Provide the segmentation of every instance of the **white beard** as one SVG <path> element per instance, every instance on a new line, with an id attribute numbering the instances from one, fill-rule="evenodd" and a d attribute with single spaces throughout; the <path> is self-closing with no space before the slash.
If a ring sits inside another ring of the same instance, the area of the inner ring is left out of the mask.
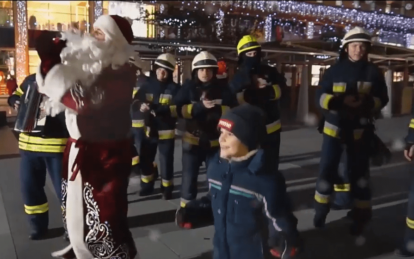
<path id="1" fill-rule="evenodd" d="M 100 75 L 104 69 L 111 65 L 113 69 L 116 69 L 128 62 L 130 57 L 134 54 L 132 47 L 129 45 L 123 46 L 119 46 L 110 41 L 99 41 L 91 36 L 86 34 L 82 36 L 71 32 L 64 32 L 62 39 L 67 40 L 67 46 L 62 50 L 61 54 L 62 64 L 70 68 L 84 87 L 90 86 L 95 81 L 96 77 Z"/>

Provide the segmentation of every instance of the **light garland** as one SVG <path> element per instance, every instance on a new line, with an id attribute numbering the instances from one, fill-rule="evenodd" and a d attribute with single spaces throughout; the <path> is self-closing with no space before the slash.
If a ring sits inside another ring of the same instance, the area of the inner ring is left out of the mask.
<path id="1" fill-rule="evenodd" d="M 265 40 L 266 42 L 270 42 L 272 37 L 272 18 L 269 14 L 266 18 L 265 23 Z"/>
<path id="2" fill-rule="evenodd" d="M 27 12 L 27 1 L 16 1 L 16 8 L 17 12 L 16 23 L 17 27 L 16 40 L 16 80 L 18 85 L 20 85 L 28 75 L 29 69 L 28 64 L 29 66 L 28 57 L 28 35 Z"/>
<path id="3" fill-rule="evenodd" d="M 95 22 L 98 18 L 98 17 L 102 15 L 103 13 L 103 1 L 94 1 L 94 16 Z"/>
<path id="4" fill-rule="evenodd" d="M 328 21 L 344 25 L 360 24 L 367 28 L 385 28 L 397 31 L 398 30 L 409 31 L 414 29 L 414 18 L 408 18 L 398 15 L 378 13 L 379 12 L 369 12 L 353 9 L 349 9 L 338 7 L 312 4 L 293 1 L 219 1 L 221 6 L 229 6 L 231 11 L 235 8 L 239 8 L 259 10 L 263 12 L 272 13 L 276 16 L 276 13 L 292 14 L 296 15 L 307 16 L 315 18 L 317 22 L 323 23 Z M 197 5 L 204 5 L 211 1 L 200 1 Z M 251 2 L 259 2 L 255 4 L 248 4 Z"/>
<path id="5" fill-rule="evenodd" d="M 216 25 L 216 33 L 217 37 L 221 42 L 222 40 L 223 29 L 224 19 L 224 15 L 225 15 L 221 8 L 220 10 L 219 8 L 218 12 L 215 17 L 217 20 Z"/>
<path id="6" fill-rule="evenodd" d="M 308 22 L 307 25 L 307 39 L 313 39 L 315 31 L 314 30 L 314 23 L 312 22 Z"/>

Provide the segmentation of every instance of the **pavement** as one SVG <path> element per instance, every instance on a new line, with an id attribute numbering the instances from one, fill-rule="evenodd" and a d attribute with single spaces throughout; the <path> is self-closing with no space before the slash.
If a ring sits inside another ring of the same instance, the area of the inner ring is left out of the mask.
<path id="1" fill-rule="evenodd" d="M 329 214 L 325 230 L 315 230 L 312 224 L 313 214 L 313 197 L 320 156 L 321 136 L 314 127 L 304 128 L 289 128 L 282 133 L 280 168 L 286 178 L 289 192 L 294 204 L 295 214 L 299 220 L 299 228 L 305 240 L 305 252 L 299 258 L 316 259 L 392 259 L 394 249 L 402 239 L 405 223 L 407 196 L 413 167 L 403 160 L 402 151 L 403 146 L 401 140 L 407 134 L 408 116 L 377 121 L 379 136 L 393 148 L 393 158 L 390 164 L 380 167 L 371 168 L 374 208 L 373 219 L 363 237 L 354 238 L 348 234 L 349 221 L 344 218 L 346 211 L 334 211 Z M 179 204 L 179 190 L 181 182 L 181 142 L 177 139 L 175 154 L 175 186 L 174 199 L 169 201 L 162 200 L 158 188 L 153 196 L 142 198 L 137 195 L 139 188 L 136 179 L 132 179 L 129 189 L 129 225 L 139 251 L 141 259 L 204 259 L 211 258 L 212 244 L 214 230 L 212 226 L 191 230 L 181 230 L 176 227 L 174 221 L 175 211 Z M 67 245 L 61 237 L 63 231 L 59 203 L 53 191 L 53 187 L 49 178 L 45 187 L 50 207 L 50 238 L 42 241 L 28 241 L 29 229 L 24 212 L 19 182 L 19 154 L 16 136 L 9 127 L 2 127 L 0 131 L 0 259 L 42 259 L 51 258 L 50 253 Z M 199 179 L 199 197 L 207 192 L 204 169 L 202 169 Z"/>

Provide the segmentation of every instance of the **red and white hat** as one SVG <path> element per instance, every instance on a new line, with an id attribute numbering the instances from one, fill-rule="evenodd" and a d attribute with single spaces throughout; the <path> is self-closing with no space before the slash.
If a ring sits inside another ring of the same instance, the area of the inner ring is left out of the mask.
<path id="1" fill-rule="evenodd" d="M 95 22 L 93 26 L 96 29 L 100 29 L 105 35 L 108 39 L 113 41 L 120 45 L 126 45 L 131 43 L 134 37 L 130 22 L 126 19 L 120 16 L 116 15 L 101 15 Z"/>

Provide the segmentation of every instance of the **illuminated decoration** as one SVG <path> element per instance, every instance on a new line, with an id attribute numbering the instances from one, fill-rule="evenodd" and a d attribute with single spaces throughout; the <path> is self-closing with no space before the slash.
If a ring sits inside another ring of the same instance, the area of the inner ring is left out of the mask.
<path id="1" fill-rule="evenodd" d="M 103 1 L 94 1 L 94 16 L 95 22 L 98 18 L 98 17 L 102 15 L 103 13 Z"/>
<path id="2" fill-rule="evenodd" d="M 28 35 L 27 12 L 27 5 L 26 1 L 15 1 L 17 14 L 16 21 L 17 32 L 15 36 L 16 38 L 16 81 L 19 86 L 24 80 L 27 75 L 28 77 Z"/>
<path id="3" fill-rule="evenodd" d="M 113 1 L 109 1 L 108 10 L 108 15 L 118 15 L 122 17 L 126 17 L 132 20 L 132 24 L 131 26 L 135 37 L 143 37 L 147 38 L 153 31 L 153 25 L 147 26 L 149 25 L 145 22 L 147 6 L 150 13 L 152 8 L 153 10 L 154 6 L 143 4 L 143 1 L 135 2 L 127 2 Z"/>
<path id="4" fill-rule="evenodd" d="M 265 23 L 265 40 L 266 42 L 270 42 L 271 41 L 272 33 L 272 19 L 270 15 L 269 14 L 266 18 Z"/>
<path id="5" fill-rule="evenodd" d="M 315 31 L 314 30 L 314 23 L 312 22 L 308 22 L 307 27 L 307 38 L 309 39 L 313 39 Z"/>
<path id="6" fill-rule="evenodd" d="M 406 31 L 413 30 L 414 26 L 414 18 L 408 18 L 397 15 L 391 15 L 394 13 L 386 14 L 375 12 L 367 12 L 359 10 L 342 8 L 341 7 L 327 6 L 294 1 L 257 1 L 260 2 L 264 2 L 261 6 L 256 3 L 255 8 L 263 12 L 273 13 L 273 17 L 277 15 L 277 13 L 281 13 L 304 16 L 313 17 L 315 18 L 317 22 L 323 23 L 332 22 L 347 25 L 357 24 L 362 25 L 367 28 L 386 28 L 397 31 Z M 257 2 L 255 1 L 219 1 L 221 6 L 225 5 L 230 7 L 230 11 L 234 8 L 252 9 L 252 5 L 247 2 Z M 195 7 L 203 5 L 203 6 L 210 1 L 199 1 L 190 3 Z"/>
<path id="7" fill-rule="evenodd" d="M 405 42 L 406 40 L 406 48 L 411 48 L 411 44 L 413 36 L 412 34 L 407 34 L 406 37 Z"/>
<path id="8" fill-rule="evenodd" d="M 323 60 L 331 58 L 331 56 L 325 55 L 318 55 L 314 56 L 316 59 L 320 59 Z"/>
<path id="9" fill-rule="evenodd" d="M 224 11 L 223 13 L 222 9 L 219 9 L 217 14 L 216 15 L 216 20 L 217 18 L 216 25 L 216 33 L 217 37 L 221 42 L 222 40 L 223 29 L 224 17 Z"/>
<path id="10" fill-rule="evenodd" d="M 200 48 L 192 46 L 184 46 L 182 47 L 178 47 L 178 51 L 181 52 L 198 52 L 202 51 L 202 48 Z"/>

